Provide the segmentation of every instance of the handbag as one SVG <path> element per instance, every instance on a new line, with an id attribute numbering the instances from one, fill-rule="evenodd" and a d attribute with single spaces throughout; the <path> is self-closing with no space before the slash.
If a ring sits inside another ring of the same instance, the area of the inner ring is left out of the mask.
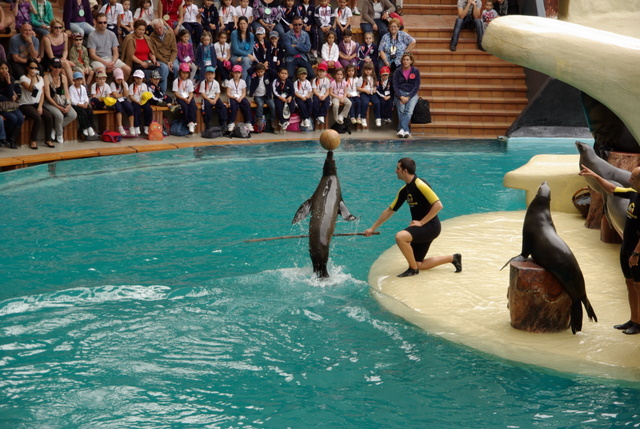
<path id="1" fill-rule="evenodd" d="M 65 107 L 69 104 L 69 100 L 63 95 L 59 94 L 56 93 L 54 96 L 54 100 L 56 103 L 57 104 L 63 107 Z"/>
<path id="2" fill-rule="evenodd" d="M 19 106 L 19 102 L 13 101 L 7 100 L 9 101 L 0 101 L 0 111 L 7 112 L 18 110 Z"/>

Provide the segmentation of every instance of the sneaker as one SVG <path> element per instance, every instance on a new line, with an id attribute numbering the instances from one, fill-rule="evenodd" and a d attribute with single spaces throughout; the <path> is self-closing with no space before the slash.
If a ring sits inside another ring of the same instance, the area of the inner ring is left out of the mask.
<path id="1" fill-rule="evenodd" d="M 320 124 L 325 124 L 325 117 L 323 116 L 319 116 L 317 119 Z"/>
<path id="2" fill-rule="evenodd" d="M 89 134 L 88 129 L 84 129 L 82 132 L 84 136 L 89 136 Z"/>
<path id="3" fill-rule="evenodd" d="M 189 133 L 192 134 L 195 132 L 195 128 L 196 124 L 192 122 L 189 122 L 187 126 L 188 126 Z"/>
<path id="4" fill-rule="evenodd" d="M 234 123 L 230 123 L 228 126 L 227 130 L 228 132 L 232 132 L 235 127 L 235 124 Z"/>
<path id="5" fill-rule="evenodd" d="M 252 124 L 250 123 L 246 123 L 245 125 L 247 129 L 249 132 L 253 132 L 254 130 L 254 128 Z"/>
<path id="6" fill-rule="evenodd" d="M 336 120 L 337 123 L 339 124 L 343 124 L 344 122 L 344 118 L 340 115 L 339 114 Z"/>
<path id="7" fill-rule="evenodd" d="M 419 274 L 419 270 L 417 269 L 408 268 L 406 271 L 398 275 L 397 277 L 406 277 L 413 276 Z"/>
<path id="8" fill-rule="evenodd" d="M 178 104 L 173 104 L 175 105 L 170 105 L 169 108 L 172 113 L 181 108 L 180 107 Z"/>
<path id="9" fill-rule="evenodd" d="M 118 129 L 118 131 L 123 137 L 127 135 L 127 133 L 124 128 L 125 127 L 120 126 Z"/>
<path id="10" fill-rule="evenodd" d="M 393 121 L 389 118 L 386 118 L 382 121 L 386 124 L 388 124 L 392 122 Z"/>
<path id="11" fill-rule="evenodd" d="M 92 127 L 88 128 L 88 134 L 91 138 L 92 137 L 96 135 L 96 133 Z"/>
<path id="12" fill-rule="evenodd" d="M 405 133 L 403 129 L 401 129 L 397 132 L 397 136 L 401 138 L 405 137 L 404 136 L 404 132 Z"/>
<path id="13" fill-rule="evenodd" d="M 133 137 L 138 137 L 140 133 L 138 127 L 130 127 L 129 132 L 129 134 Z"/>
<path id="14" fill-rule="evenodd" d="M 366 119 L 363 118 L 361 121 L 361 125 L 363 128 L 367 128 L 367 123 Z"/>
<path id="15" fill-rule="evenodd" d="M 409 133 L 411 132 L 405 131 L 404 136 L 402 137 L 407 138 L 412 138 L 411 134 Z"/>
<path id="16" fill-rule="evenodd" d="M 360 11 L 359 10 L 356 5 L 356 7 L 354 7 L 353 12 L 352 10 L 354 16 L 355 15 L 357 16 L 361 15 Z"/>
<path id="17" fill-rule="evenodd" d="M 144 134 L 147 135 L 149 134 L 149 128 L 148 126 L 144 126 Z"/>
<path id="18" fill-rule="evenodd" d="M 289 125 L 290 125 L 288 121 L 286 121 L 282 123 L 281 122 L 280 127 L 282 131 L 286 131 Z"/>
<path id="19" fill-rule="evenodd" d="M 356 118 L 355 117 L 351 117 L 353 118 L 350 118 L 350 120 L 352 124 L 356 124 L 357 122 Z"/>
<path id="20" fill-rule="evenodd" d="M 377 120 L 376 118 L 376 125 L 377 127 L 381 127 L 382 123 L 382 120 L 378 118 Z"/>
<path id="21" fill-rule="evenodd" d="M 52 130 L 51 133 L 51 138 L 52 142 L 54 140 L 56 140 L 56 134 L 55 130 Z"/>
<path id="22" fill-rule="evenodd" d="M 356 119 L 356 123 L 359 124 L 363 123 L 362 122 L 362 119 L 359 115 Z"/>
<path id="23" fill-rule="evenodd" d="M 60 144 L 64 143 L 63 135 L 61 133 L 60 135 L 56 134 L 56 138 L 55 141 Z"/>
<path id="24" fill-rule="evenodd" d="M 452 263 L 456 269 L 456 271 L 454 272 L 458 273 L 462 271 L 461 254 L 457 254 L 459 253 L 455 254 L 454 253 Z"/>

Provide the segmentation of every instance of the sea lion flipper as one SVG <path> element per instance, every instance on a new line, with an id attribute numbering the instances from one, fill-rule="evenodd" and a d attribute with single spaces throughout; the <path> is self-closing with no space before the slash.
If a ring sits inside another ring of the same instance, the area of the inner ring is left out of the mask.
<path id="1" fill-rule="evenodd" d="M 308 199 L 300 206 L 295 215 L 292 221 L 292 225 L 297 223 L 308 216 L 311 210 L 311 199 Z"/>
<path id="2" fill-rule="evenodd" d="M 528 258 L 520 254 L 520 255 L 515 256 L 508 260 L 503 266 L 500 270 L 504 269 L 507 265 L 513 261 L 519 262 L 524 261 Z"/>
<path id="3" fill-rule="evenodd" d="M 582 302 L 579 300 L 574 300 L 571 307 L 571 321 L 570 321 L 572 333 L 574 334 L 579 331 L 581 331 L 582 325 L 583 313 L 582 306 Z"/>
<path id="4" fill-rule="evenodd" d="M 338 213 L 342 216 L 344 220 L 351 221 L 358 219 L 350 213 L 350 212 L 343 201 L 341 200 L 339 204 Z"/>
<path id="5" fill-rule="evenodd" d="M 589 301 L 586 296 L 583 299 L 583 303 L 588 315 L 589 319 L 598 322 L 597 317 Z"/>

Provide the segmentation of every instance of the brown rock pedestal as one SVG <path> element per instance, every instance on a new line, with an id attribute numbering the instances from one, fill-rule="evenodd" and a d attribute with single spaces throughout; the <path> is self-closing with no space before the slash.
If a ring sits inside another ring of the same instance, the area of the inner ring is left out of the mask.
<path id="1" fill-rule="evenodd" d="M 511 261 L 510 266 L 510 283 L 507 295 L 512 327 L 529 332 L 543 333 L 560 332 L 565 330 L 569 327 L 570 319 L 571 299 L 554 276 L 529 259 L 523 262 Z"/>

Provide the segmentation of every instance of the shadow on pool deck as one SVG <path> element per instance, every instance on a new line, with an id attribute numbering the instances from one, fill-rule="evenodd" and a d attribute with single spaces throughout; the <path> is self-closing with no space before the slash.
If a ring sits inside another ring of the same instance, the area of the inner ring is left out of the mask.
<path id="1" fill-rule="evenodd" d="M 0 170 L 5 170 L 60 160 L 135 153 L 142 152 L 169 150 L 199 146 L 239 144 L 253 144 L 273 142 L 293 142 L 311 140 L 317 140 L 323 130 L 319 130 L 311 132 L 288 132 L 281 134 L 265 133 L 252 135 L 250 139 L 226 138 L 204 139 L 197 135 L 186 137 L 168 136 L 161 142 L 148 140 L 144 138 L 124 139 L 118 143 L 109 143 L 100 141 L 88 142 L 74 141 L 57 144 L 55 148 L 49 148 L 39 143 L 38 150 L 33 150 L 26 146 L 16 149 L 0 147 Z M 398 139 L 393 128 L 386 126 L 379 129 L 372 129 L 365 131 L 356 131 L 351 134 L 344 134 L 343 138 L 372 140 L 383 139 L 381 140 Z"/>

